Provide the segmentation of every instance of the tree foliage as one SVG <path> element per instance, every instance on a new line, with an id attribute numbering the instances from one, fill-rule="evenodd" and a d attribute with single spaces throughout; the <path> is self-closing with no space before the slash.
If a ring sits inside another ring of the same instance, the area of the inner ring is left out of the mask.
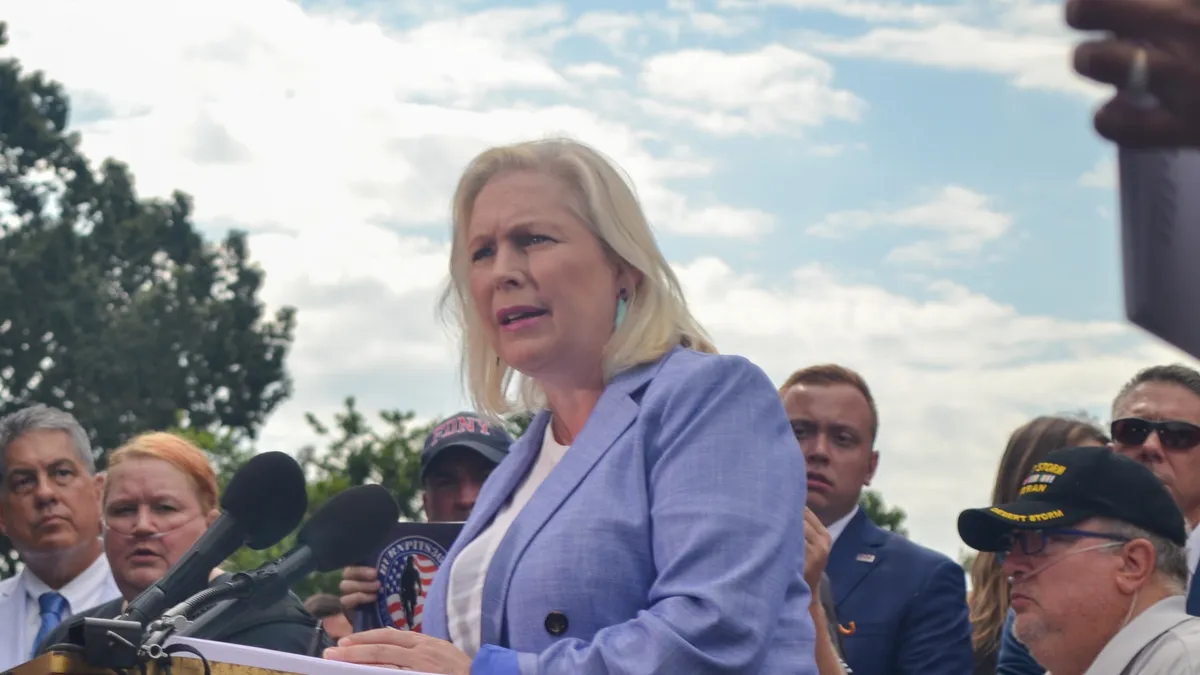
<path id="1" fill-rule="evenodd" d="M 385 486 L 397 501 L 403 519 L 416 520 L 421 518 L 419 472 L 419 456 L 425 438 L 432 429 L 432 423 L 417 423 L 414 413 L 389 410 L 378 412 L 376 420 L 371 420 L 359 410 L 353 396 L 344 400 L 344 408 L 327 422 L 310 413 L 305 418 L 319 442 L 300 449 L 296 456 L 308 479 L 308 505 L 306 520 L 333 496 L 351 487 L 371 483 Z M 294 531 L 277 545 L 262 551 L 240 550 L 222 567 L 230 571 L 253 569 L 280 556 L 296 544 L 296 535 Z M 212 454 L 215 463 L 223 466 L 221 481 L 222 488 L 247 458 L 222 445 L 222 439 L 210 435 L 202 440 L 216 444 L 203 446 Z M 292 587 L 301 598 L 317 592 L 338 593 L 339 572 L 312 575 Z M 235 463 L 222 465 L 226 458 L 233 459 Z"/>
<path id="2" fill-rule="evenodd" d="M 326 423 L 310 413 L 306 417 L 309 427 L 320 440 L 318 444 L 306 446 L 296 455 L 308 478 L 309 516 L 334 495 L 352 486 L 375 483 L 388 488 L 400 507 L 402 520 L 423 520 L 420 498 L 419 457 L 426 438 L 440 419 L 418 423 L 415 413 L 392 410 L 379 411 L 373 420 L 359 410 L 353 396 L 344 399 L 344 408 Z M 264 551 L 241 550 L 223 566 L 230 571 L 253 569 L 281 555 L 295 545 L 295 532 L 279 544 Z M 314 574 L 294 586 L 292 590 L 302 597 L 318 592 L 338 593 L 339 572 Z M 217 444 L 202 446 L 211 450 L 215 462 L 219 464 L 234 457 L 237 465 L 228 465 L 221 478 L 223 486 L 246 458 L 240 456 L 210 435 L 201 440 Z M 517 415 L 505 420 L 515 437 L 523 433 L 531 418 L 527 415 Z"/>
<path id="3" fill-rule="evenodd" d="M 140 431 L 169 428 L 178 421 L 197 433 L 215 433 L 230 443 L 253 438 L 273 410 L 289 395 L 291 386 L 283 363 L 293 339 L 295 310 L 285 307 L 270 317 L 258 297 L 265 275 L 249 258 L 245 235 L 235 231 L 217 244 L 207 242 L 192 222 L 192 199 L 179 191 L 166 200 L 138 198 L 131 169 L 116 160 L 105 160 L 96 172 L 79 149 L 79 135 L 68 130 L 70 104 L 61 86 L 39 73 L 24 73 L 15 58 L 0 59 L 0 416 L 36 401 L 71 411 L 89 432 L 101 467 L 107 452 Z M 15 559 L 8 541 L 0 537 L 0 577 L 12 574 Z M 0 22 L 0 46 L 5 45 L 4 24 Z"/>
<path id="4" fill-rule="evenodd" d="M 860 505 L 870 519 L 878 526 L 903 536 L 907 537 L 908 533 L 904 525 L 907 515 L 901 507 L 888 507 L 885 503 L 881 494 L 876 491 L 867 489 L 863 491 L 860 498 Z"/>

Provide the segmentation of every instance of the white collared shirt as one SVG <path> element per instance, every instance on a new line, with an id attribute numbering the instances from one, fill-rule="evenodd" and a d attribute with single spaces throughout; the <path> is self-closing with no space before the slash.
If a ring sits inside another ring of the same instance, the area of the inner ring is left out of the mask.
<path id="1" fill-rule="evenodd" d="M 857 503 L 850 512 L 841 518 L 827 526 L 827 530 L 831 538 L 831 546 L 834 544 L 845 529 L 850 521 L 858 512 L 860 508 Z"/>
<path id="2" fill-rule="evenodd" d="M 1084 675 L 1181 675 L 1195 672 L 1195 666 L 1200 660 L 1200 618 L 1191 617 L 1186 613 L 1184 596 L 1176 595 L 1164 599 L 1148 608 L 1110 639 Z"/>
<path id="3" fill-rule="evenodd" d="M 17 607 L 0 608 L 0 615 L 16 618 L 15 624 L 0 631 L 0 672 L 28 661 L 41 623 L 41 614 L 38 598 L 42 594 L 53 590 L 26 566 L 14 578 L 13 592 L 2 602 L 6 605 L 17 604 Z M 74 614 L 112 600 L 120 596 L 106 556 L 101 553 L 89 567 L 57 591 L 66 598 L 68 605 L 63 615 L 64 621 Z"/>
<path id="4" fill-rule="evenodd" d="M 548 423 L 538 456 L 533 466 L 508 503 L 500 507 L 490 524 L 473 540 L 465 546 L 453 563 L 447 593 L 447 615 L 449 632 L 454 645 L 473 658 L 481 647 L 481 622 L 484 585 L 490 563 L 510 526 L 538 488 L 566 453 L 568 447 L 557 442 L 552 431 L 552 424 Z"/>

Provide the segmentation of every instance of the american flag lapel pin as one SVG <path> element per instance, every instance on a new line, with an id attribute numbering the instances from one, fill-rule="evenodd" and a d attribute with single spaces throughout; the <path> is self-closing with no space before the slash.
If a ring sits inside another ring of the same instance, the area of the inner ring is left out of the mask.
<path id="1" fill-rule="evenodd" d="M 859 562 L 872 563 L 875 561 L 875 555 L 867 553 L 861 553 L 856 556 L 856 560 Z"/>

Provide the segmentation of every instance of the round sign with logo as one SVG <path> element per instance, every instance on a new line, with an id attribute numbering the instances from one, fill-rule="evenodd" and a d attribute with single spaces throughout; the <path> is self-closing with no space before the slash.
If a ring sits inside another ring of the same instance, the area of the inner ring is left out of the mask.
<path id="1" fill-rule="evenodd" d="M 424 601 L 436 573 L 447 553 L 446 549 L 433 540 L 418 536 L 410 536 L 396 540 L 382 552 L 377 566 L 381 588 L 376 603 L 377 616 L 383 626 L 393 626 L 399 629 L 421 632 Z"/>

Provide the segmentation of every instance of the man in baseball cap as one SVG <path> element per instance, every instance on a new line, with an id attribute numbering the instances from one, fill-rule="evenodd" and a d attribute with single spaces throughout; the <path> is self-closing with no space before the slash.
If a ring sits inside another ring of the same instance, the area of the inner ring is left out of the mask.
<path id="1" fill-rule="evenodd" d="M 429 522 L 462 522 L 467 519 L 483 484 L 492 471 L 507 455 L 513 439 L 502 425 L 486 420 L 473 413 L 461 412 L 439 421 L 426 438 L 419 460 L 419 475 L 423 490 L 422 500 L 426 518 Z M 345 567 L 340 585 L 342 608 L 349 614 L 362 605 L 374 602 L 380 588 L 377 569 L 367 566 Z"/>
<path id="2" fill-rule="evenodd" d="M 423 503 L 427 519 L 431 522 L 465 521 L 469 515 L 484 481 L 491 472 L 507 455 L 513 439 L 502 425 L 485 420 L 473 413 L 462 412 L 440 421 L 427 437 L 420 458 L 420 479 L 424 488 Z"/>
<path id="3" fill-rule="evenodd" d="M 1164 485 L 1145 467 L 1104 447 L 1058 449 L 1034 466 L 1013 503 L 964 511 L 958 517 L 958 530 L 963 542 L 977 550 L 995 553 L 1011 581 L 1011 605 L 1015 613 L 1014 632 L 1041 665 L 1056 675 L 1082 675 L 1086 673 L 1174 673 L 1181 664 L 1200 663 L 1200 620 L 1187 615 L 1183 593 L 1187 579 L 1184 517 Z"/>

